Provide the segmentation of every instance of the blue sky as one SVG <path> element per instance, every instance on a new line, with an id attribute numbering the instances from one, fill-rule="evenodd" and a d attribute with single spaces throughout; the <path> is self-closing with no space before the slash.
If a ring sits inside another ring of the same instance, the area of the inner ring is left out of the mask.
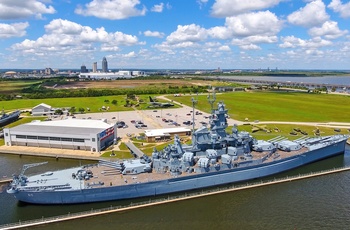
<path id="1" fill-rule="evenodd" d="M 23 68 L 42 69 L 48 67 L 55 69 L 70 68 L 79 69 L 83 63 L 91 70 L 93 62 L 97 62 L 100 69 L 103 56 L 107 58 L 109 67 L 115 69 L 137 68 L 142 69 L 215 69 L 219 67 L 223 69 L 275 69 L 350 69 L 350 1 L 338 0 L 173 0 L 166 1 L 158 0 L 6 0 L 0 0 L 0 69 Z"/>

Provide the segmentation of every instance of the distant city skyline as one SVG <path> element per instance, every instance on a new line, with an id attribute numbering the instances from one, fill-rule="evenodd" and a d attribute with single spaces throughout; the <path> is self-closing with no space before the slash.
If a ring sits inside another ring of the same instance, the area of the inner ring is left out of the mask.
<path id="1" fill-rule="evenodd" d="M 0 69 L 44 69 L 49 67 L 53 69 L 80 69 L 83 62 L 89 70 L 94 68 L 92 63 L 96 62 L 101 64 L 100 70 L 105 71 L 101 61 L 105 57 L 108 61 L 107 69 L 169 69 L 252 69 L 320 69 L 343 70 L 350 69 L 350 1 L 334 0 L 306 0 L 302 1 L 278 0 L 252 0 L 248 1 L 232 0 L 170 0 L 166 2 L 139 0 L 80 0 L 72 1 L 52 0 L 48 1 L 38 0 L 17 1 L 19 2 L 0 1 Z"/>

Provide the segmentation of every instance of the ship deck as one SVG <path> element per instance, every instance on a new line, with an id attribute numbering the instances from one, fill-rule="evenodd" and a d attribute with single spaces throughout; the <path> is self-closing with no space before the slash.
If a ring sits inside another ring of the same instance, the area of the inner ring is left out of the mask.
<path id="1" fill-rule="evenodd" d="M 107 166 L 103 165 L 99 165 L 86 168 L 92 171 L 93 177 L 85 181 L 85 186 L 87 187 L 116 186 L 120 186 L 129 184 L 142 183 L 154 181 L 164 180 L 173 178 L 173 176 L 168 172 L 161 173 L 154 170 L 150 173 L 146 173 L 134 174 L 123 175 L 117 170 Z M 265 160 L 264 163 L 268 163 L 277 160 L 282 159 L 301 154 L 307 151 L 307 148 L 302 148 L 301 150 L 288 152 L 278 150 L 275 155 L 272 155 Z M 267 152 L 256 152 L 251 152 L 253 159 L 259 159 L 267 155 Z M 175 177 L 181 177 L 191 175 L 191 174 L 185 172 Z M 242 158 L 234 162 L 238 163 L 243 162 Z M 194 168 L 199 166 L 193 166 Z M 220 165 L 221 161 L 218 162 Z"/>

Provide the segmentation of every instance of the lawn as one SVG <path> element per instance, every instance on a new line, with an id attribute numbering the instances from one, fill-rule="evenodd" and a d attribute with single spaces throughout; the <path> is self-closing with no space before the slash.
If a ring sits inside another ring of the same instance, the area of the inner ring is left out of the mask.
<path id="1" fill-rule="evenodd" d="M 125 107 L 126 101 L 126 95 L 119 95 L 117 96 L 112 96 L 90 97 L 68 98 L 59 98 L 37 99 L 20 99 L 8 101 L 0 101 L 1 108 L 3 108 L 6 112 L 11 111 L 16 109 L 27 110 L 31 109 L 38 104 L 43 103 L 50 105 L 54 108 L 71 107 L 75 107 L 78 112 L 79 108 L 85 108 L 85 113 L 90 112 L 101 112 L 102 106 L 109 107 L 109 112 L 118 111 L 130 111 L 134 109 L 131 107 Z M 146 109 L 150 109 L 149 99 L 149 95 L 142 95 L 138 98 L 144 101 L 138 105 L 138 109 L 142 110 Z M 137 101 L 128 100 L 132 103 L 137 104 Z M 113 99 L 117 101 L 117 104 L 112 104 Z M 159 102 L 168 102 L 166 101 L 159 100 Z M 86 111 L 88 107 L 91 111 Z M 175 105 L 173 108 L 180 107 Z"/>
<path id="2" fill-rule="evenodd" d="M 325 127 L 305 126 L 299 125 L 271 124 L 266 125 L 259 125 L 259 127 L 263 127 L 265 129 L 271 131 L 269 132 L 262 130 L 257 131 L 252 133 L 253 127 L 252 125 L 242 125 L 238 127 L 238 131 L 245 131 L 249 132 L 253 137 L 257 139 L 268 140 L 278 136 L 282 136 L 292 140 L 300 138 L 304 136 L 310 137 L 314 137 L 318 128 L 320 136 L 323 136 L 337 134 L 350 134 L 349 130 L 345 128 L 338 130 L 338 132 L 333 128 Z M 305 135 L 300 132 L 297 132 L 293 129 L 300 129 L 300 131 L 304 131 L 308 135 Z M 231 134 L 231 128 L 233 127 L 228 127 L 227 132 Z M 290 134 L 294 131 L 296 135 Z"/>
<path id="3" fill-rule="evenodd" d="M 99 112 L 102 106 L 110 107 L 110 111 L 125 111 L 133 109 L 124 106 L 126 100 L 124 95 L 120 96 L 113 96 L 91 97 L 69 98 L 59 98 L 37 99 L 25 99 L 6 101 L 2 101 L 0 102 L 3 108 L 8 111 L 8 110 L 21 109 L 21 110 L 30 109 L 37 105 L 41 103 L 47 104 L 55 108 L 69 107 L 84 108 L 86 112 L 89 107 L 91 112 Z M 113 100 L 117 100 L 116 106 L 111 103 Z M 110 102 L 105 102 L 107 100 Z"/>
<path id="4" fill-rule="evenodd" d="M 254 92 L 238 92 L 217 94 L 214 108 L 216 108 L 217 102 L 222 101 L 224 102 L 229 112 L 229 115 L 234 119 L 243 121 L 246 117 L 251 121 L 257 120 L 264 121 L 289 121 L 312 122 L 350 122 L 350 96 L 326 94 L 315 94 L 292 92 L 267 92 L 258 91 Z M 205 95 L 191 96 L 198 100 L 196 107 L 206 112 L 210 112 L 210 106 Z M 191 101 L 189 96 L 175 97 L 169 95 L 169 99 L 175 100 L 184 104 L 191 106 Z"/>

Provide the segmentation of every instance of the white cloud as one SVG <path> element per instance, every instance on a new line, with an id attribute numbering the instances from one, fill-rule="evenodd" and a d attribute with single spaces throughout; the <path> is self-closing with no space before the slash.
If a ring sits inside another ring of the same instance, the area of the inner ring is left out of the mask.
<path id="1" fill-rule="evenodd" d="M 326 46 L 329 46 L 333 44 L 331 41 L 325 40 L 319 37 L 314 38 L 309 40 L 305 40 L 292 36 L 288 36 L 286 37 L 282 37 L 281 39 L 283 43 L 279 45 L 279 47 L 284 48 L 294 48 L 299 47 L 308 49 L 313 48 L 318 48 Z"/>
<path id="2" fill-rule="evenodd" d="M 185 26 L 178 25 L 177 29 L 176 31 L 171 33 L 166 39 L 167 43 L 172 44 L 176 44 L 186 42 L 196 42 L 205 40 L 207 37 L 207 31 L 199 26 L 194 24 L 190 24 L 192 25 L 183 25 Z"/>
<path id="3" fill-rule="evenodd" d="M 110 33 L 109 35 L 111 39 L 106 41 L 113 43 L 117 45 L 120 45 L 129 46 L 138 44 L 138 40 L 136 36 L 125 34 L 121 32 L 117 31 L 118 32 Z"/>
<path id="4" fill-rule="evenodd" d="M 127 58 L 136 57 L 137 56 L 135 52 L 134 51 L 130 52 L 122 56 Z"/>
<path id="5" fill-rule="evenodd" d="M 328 7 L 336 12 L 340 13 L 341 17 L 346 18 L 350 17 L 350 2 L 344 4 L 343 5 L 341 0 L 332 0 Z"/>
<path id="6" fill-rule="evenodd" d="M 217 27 L 213 27 L 207 30 L 209 35 L 214 38 L 221 39 L 225 40 L 228 39 L 232 38 L 234 35 L 232 29 L 229 28 L 224 26 L 215 26 Z"/>
<path id="7" fill-rule="evenodd" d="M 84 27 L 78 24 L 77 23 L 62 19 L 54 19 L 47 25 L 45 25 L 45 28 L 48 33 L 67 34 L 80 34 L 83 28 Z"/>
<path id="8" fill-rule="evenodd" d="M 345 42 L 340 50 L 340 51 L 345 53 L 350 52 L 350 42 Z"/>
<path id="9" fill-rule="evenodd" d="M 0 19 L 6 20 L 11 19 L 17 19 L 28 18 L 32 16 L 34 16 L 39 19 L 42 18 L 42 14 L 53 14 L 56 12 L 54 8 L 52 6 L 48 6 L 43 3 L 43 1 L 37 0 L 4 0 L 0 1 Z"/>
<path id="10" fill-rule="evenodd" d="M 240 48 L 244 50 L 261 50 L 261 47 L 258 46 L 254 44 L 251 44 L 247 45 L 241 45 Z"/>
<path id="11" fill-rule="evenodd" d="M 230 47 L 226 45 L 222 45 L 224 46 L 221 46 L 217 49 L 220 51 L 231 51 Z"/>
<path id="12" fill-rule="evenodd" d="M 292 24 L 293 24 L 306 27 L 310 27 L 319 26 L 329 19 L 329 15 L 326 12 L 325 8 L 325 4 L 320 0 L 316 0 L 307 4 L 304 8 L 300 8 L 299 10 L 294 12 L 287 17 L 288 21 Z"/>
<path id="13" fill-rule="evenodd" d="M 29 25 L 28 21 L 23 23 L 18 23 L 6 24 L 0 23 L 0 38 L 6 38 L 17 37 L 21 37 L 26 35 L 26 29 Z"/>
<path id="14" fill-rule="evenodd" d="M 164 33 L 163 33 L 156 31 L 152 31 L 148 30 L 143 33 L 143 34 L 148 37 L 155 37 L 162 38 L 164 37 Z"/>
<path id="15" fill-rule="evenodd" d="M 319 56 L 324 54 L 324 52 L 319 50 L 313 49 L 307 49 L 309 50 L 305 50 L 305 53 L 309 55 Z"/>
<path id="16" fill-rule="evenodd" d="M 110 52 L 116 52 L 120 51 L 120 48 L 114 45 L 104 44 L 102 44 L 101 47 L 101 51 Z"/>
<path id="17" fill-rule="evenodd" d="M 102 42 L 108 42 L 110 36 L 106 30 L 102 27 L 100 28 L 96 28 L 96 30 L 95 30 L 90 27 L 85 26 L 81 32 L 78 37 L 79 37 L 80 41 L 85 43 Z"/>
<path id="18" fill-rule="evenodd" d="M 217 17 L 225 17 L 237 15 L 244 13 L 245 13 L 256 10 L 260 10 L 272 7 L 279 4 L 282 0 L 249 0 L 245 1 L 239 0 L 216 0 L 212 7 L 212 10 L 211 15 Z"/>
<path id="19" fill-rule="evenodd" d="M 257 35 L 264 36 L 269 35 L 274 35 L 278 33 L 282 29 L 283 23 L 279 20 L 275 14 L 268 11 L 261 12 L 242 14 L 234 17 L 230 17 L 226 18 L 225 27 L 214 27 L 208 30 L 210 35 L 215 38 L 222 39 L 226 39 L 231 38 L 236 36 L 240 37 L 244 37 Z"/>
<path id="20" fill-rule="evenodd" d="M 232 46 L 233 45 L 239 46 L 241 49 L 250 50 L 261 50 L 261 47 L 255 44 L 270 43 L 277 43 L 278 41 L 278 40 L 277 36 L 262 36 L 256 35 L 258 36 L 252 36 L 241 39 L 233 39 L 231 42 Z"/>
<path id="21" fill-rule="evenodd" d="M 323 36 L 328 39 L 334 39 L 344 35 L 348 33 L 347 29 L 343 31 L 338 28 L 338 23 L 334 21 L 327 21 L 320 27 L 316 27 L 312 28 L 308 31 L 311 36 L 316 37 Z"/>
<path id="22" fill-rule="evenodd" d="M 204 5 L 205 6 L 207 4 L 208 0 L 197 0 L 197 4 L 199 5 L 200 9 L 202 9 Z"/>
<path id="23" fill-rule="evenodd" d="M 243 39 L 243 41 L 244 41 L 257 44 L 266 43 L 277 43 L 278 41 L 278 37 L 276 36 L 266 36 L 257 35 L 253 36 L 250 36 Z"/>
<path id="24" fill-rule="evenodd" d="M 163 11 L 164 7 L 164 3 L 161 3 L 157 5 L 154 5 L 151 9 L 152 12 L 158 12 L 159 13 Z"/>
<path id="25" fill-rule="evenodd" d="M 45 26 L 47 33 L 35 40 L 31 40 L 27 39 L 20 43 L 17 43 L 11 46 L 12 50 L 21 50 L 25 52 L 32 52 L 33 50 L 46 52 L 74 50 L 94 50 L 94 43 L 98 42 L 101 43 L 101 50 L 106 51 L 114 51 L 119 50 L 119 46 L 130 46 L 138 44 L 138 40 L 137 37 L 119 32 L 107 32 L 103 27 L 95 29 L 69 21 L 60 19 L 55 19 Z"/>
<path id="26" fill-rule="evenodd" d="M 75 13 L 86 16 L 94 16 L 100 18 L 112 20 L 125 19 L 130 17 L 139 16 L 144 16 L 147 10 L 145 6 L 142 7 L 142 9 L 137 9 L 136 6 L 140 4 L 140 0 L 93 0 L 89 3 L 84 7 L 80 5 L 75 9 Z"/>

